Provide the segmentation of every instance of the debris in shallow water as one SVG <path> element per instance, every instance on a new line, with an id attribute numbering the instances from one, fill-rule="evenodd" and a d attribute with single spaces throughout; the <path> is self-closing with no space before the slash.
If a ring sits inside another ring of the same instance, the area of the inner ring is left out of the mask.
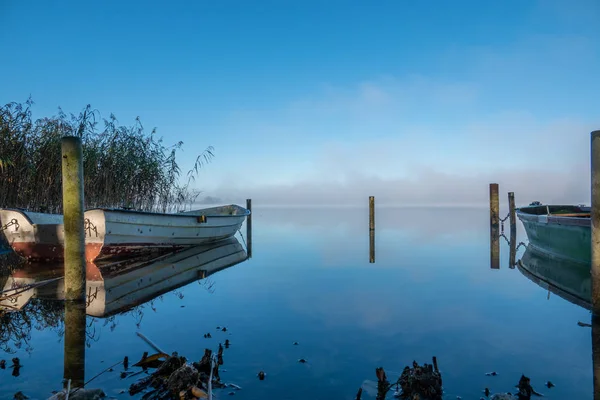
<path id="1" fill-rule="evenodd" d="M 106 394 L 100 389 L 92 389 L 76 388 L 72 388 L 69 394 L 69 400 L 98 400 L 106 398 Z M 55 394 L 47 400 L 66 400 L 66 389 Z"/>
<path id="2" fill-rule="evenodd" d="M 14 394 L 13 399 L 16 400 L 25 400 L 29 399 L 29 397 L 25 395 L 24 395 L 22 391 L 18 391 L 18 392 Z"/>
<path id="3" fill-rule="evenodd" d="M 134 367 L 151 368 L 156 368 L 160 366 L 169 356 L 163 353 L 159 353 L 148 356 L 146 352 L 140 361 L 133 365 Z"/>
<path id="4" fill-rule="evenodd" d="M 20 363 L 20 359 L 17 357 L 16 357 L 12 359 L 12 361 L 13 363 L 11 367 L 13 369 L 12 376 L 17 377 L 20 375 L 20 369 L 22 366 Z"/>
<path id="5" fill-rule="evenodd" d="M 489 399 L 492 400 L 519 400 L 510 393 L 502 393 L 500 394 L 495 394 Z"/>
<path id="6" fill-rule="evenodd" d="M 592 327 L 592 325 L 587 323 L 581 322 L 580 321 L 576 324 L 579 325 L 581 327 Z"/>
<path id="7" fill-rule="evenodd" d="M 193 386 L 190 390 L 192 395 L 197 398 L 199 399 L 202 398 L 208 398 L 208 393 L 202 389 L 198 388 L 197 386 Z"/>
<path id="8" fill-rule="evenodd" d="M 169 377 L 167 381 L 167 386 L 171 393 L 178 393 L 182 391 L 185 391 L 193 387 L 196 387 L 196 385 L 199 380 L 199 372 L 194 368 L 190 365 L 185 363 L 172 373 Z"/>
<path id="9" fill-rule="evenodd" d="M 362 393 L 363 389 L 361 388 L 360 387 L 357 393 L 356 398 L 355 400 L 361 400 L 362 396 Z"/>
<path id="10" fill-rule="evenodd" d="M 533 388 L 530 383 L 530 378 L 526 377 L 527 376 L 522 375 L 517 386 L 516 387 L 519 389 L 518 396 L 519 400 L 529 400 L 532 395 L 543 396 L 543 395 L 537 392 Z"/>

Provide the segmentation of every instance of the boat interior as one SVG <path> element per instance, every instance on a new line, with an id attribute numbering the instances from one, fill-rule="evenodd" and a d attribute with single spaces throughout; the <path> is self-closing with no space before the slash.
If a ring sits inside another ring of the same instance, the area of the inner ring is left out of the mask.
<path id="1" fill-rule="evenodd" d="M 549 215 L 561 217 L 584 218 L 590 218 L 590 207 L 569 205 L 534 205 L 530 206 L 524 207 L 519 208 L 519 211 L 527 214 L 536 215 Z"/>

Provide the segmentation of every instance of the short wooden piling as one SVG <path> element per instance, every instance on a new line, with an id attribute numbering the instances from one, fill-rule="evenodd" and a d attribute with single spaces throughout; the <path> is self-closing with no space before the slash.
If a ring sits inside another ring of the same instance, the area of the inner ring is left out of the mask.
<path id="1" fill-rule="evenodd" d="M 247 251 L 247 257 L 250 258 L 252 257 L 252 206 L 251 202 L 252 203 L 251 199 L 247 199 L 246 202 L 246 207 L 250 212 L 248 216 L 247 217 L 246 223 Z"/>
<path id="2" fill-rule="evenodd" d="M 374 196 L 370 196 L 369 199 L 369 229 L 374 231 L 375 227 L 375 200 Z"/>
<path id="3" fill-rule="evenodd" d="M 85 380 L 85 360 L 86 338 L 86 309 L 84 300 L 78 300 L 74 301 L 65 301 L 65 308 L 64 331 L 64 373 L 65 385 L 68 380 L 71 380 L 71 388 L 79 388 L 83 387 Z"/>
<path id="4" fill-rule="evenodd" d="M 499 227 L 499 193 L 498 195 L 499 185 L 496 183 L 492 183 L 489 185 L 490 217 L 490 223 L 492 227 Z"/>
<path id="5" fill-rule="evenodd" d="M 508 194 L 509 214 L 509 219 L 511 232 L 512 234 L 513 227 L 516 231 L 516 220 L 515 205 L 514 192 L 509 192 Z"/>
<path id="6" fill-rule="evenodd" d="M 594 315 L 600 316 L 600 130 L 591 132 L 591 260 L 592 296 L 592 310 Z"/>
<path id="7" fill-rule="evenodd" d="M 64 286 L 66 300 L 83 300 L 85 296 L 86 277 L 85 272 L 85 243 L 84 220 L 84 188 L 82 143 L 79 137 L 70 136 L 62 138 L 62 177 L 64 232 Z"/>
<path id="8" fill-rule="evenodd" d="M 490 261 L 492 269 L 499 269 L 500 238 L 499 227 L 499 206 L 498 183 L 490 183 L 489 188 L 490 214 Z"/>

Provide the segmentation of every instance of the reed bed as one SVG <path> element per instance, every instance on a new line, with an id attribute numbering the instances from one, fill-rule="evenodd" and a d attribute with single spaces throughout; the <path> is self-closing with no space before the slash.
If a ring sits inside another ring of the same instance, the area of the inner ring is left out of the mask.
<path id="1" fill-rule="evenodd" d="M 61 150 L 61 137 L 74 135 L 81 137 L 83 143 L 85 207 L 124 207 L 138 210 L 164 212 L 181 210 L 193 202 L 200 192 L 190 187 L 199 169 L 214 157 L 214 148 L 210 146 L 197 156 L 193 168 L 182 176 L 176 157 L 184 142 L 168 146 L 156 134 L 156 130 L 146 131 L 137 117 L 132 126 L 121 126 L 113 113 L 106 119 L 100 119 L 99 114 L 88 105 L 77 115 L 67 115 L 60 108 L 57 115 L 33 120 L 31 110 L 34 101 L 29 99 L 24 103 L 12 102 L 0 107 L 0 207 L 14 207 L 43 212 L 62 213 Z"/>

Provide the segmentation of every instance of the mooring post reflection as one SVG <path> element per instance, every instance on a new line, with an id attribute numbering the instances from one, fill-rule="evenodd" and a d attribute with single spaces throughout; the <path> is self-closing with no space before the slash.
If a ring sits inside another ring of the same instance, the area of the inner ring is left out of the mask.
<path id="1" fill-rule="evenodd" d="M 251 199 L 247 199 L 246 202 L 246 207 L 250 212 L 248 216 L 247 215 L 246 226 L 246 232 L 247 244 L 246 242 L 247 250 L 247 257 L 250 258 L 252 257 L 252 208 Z"/>
<path id="2" fill-rule="evenodd" d="M 67 387 L 67 382 L 71 379 L 71 388 L 83 387 L 85 380 L 85 357 L 86 335 L 86 306 L 84 300 L 70 301 L 66 300 L 65 303 L 65 311 L 64 324 L 65 328 L 64 343 L 64 377 L 65 381 L 64 386 Z"/>
<path id="3" fill-rule="evenodd" d="M 516 227 L 514 230 L 511 228 L 509 244 L 509 268 L 514 269 L 516 264 L 516 250 L 517 246 L 516 231 Z"/>
<path id="4" fill-rule="evenodd" d="M 500 237 L 499 228 L 491 226 L 490 229 L 490 261 L 491 269 L 500 269 L 500 264 L 499 260 L 500 252 Z"/>
<path id="5" fill-rule="evenodd" d="M 375 231 L 373 230 L 369 230 L 369 262 L 371 263 L 375 263 Z"/>
<path id="6" fill-rule="evenodd" d="M 490 265 L 491 269 L 499 269 L 500 267 L 499 263 L 500 245 L 499 218 L 499 207 L 498 184 L 492 182 L 489 187 L 490 193 L 489 202 L 490 200 Z"/>
<path id="7" fill-rule="evenodd" d="M 375 263 L 375 201 L 374 196 L 369 196 L 369 263 Z"/>
<path id="8" fill-rule="evenodd" d="M 592 341 L 592 351 L 593 373 L 593 380 L 594 400 L 600 400 L 600 318 L 592 316 L 592 325 L 591 329 Z"/>

